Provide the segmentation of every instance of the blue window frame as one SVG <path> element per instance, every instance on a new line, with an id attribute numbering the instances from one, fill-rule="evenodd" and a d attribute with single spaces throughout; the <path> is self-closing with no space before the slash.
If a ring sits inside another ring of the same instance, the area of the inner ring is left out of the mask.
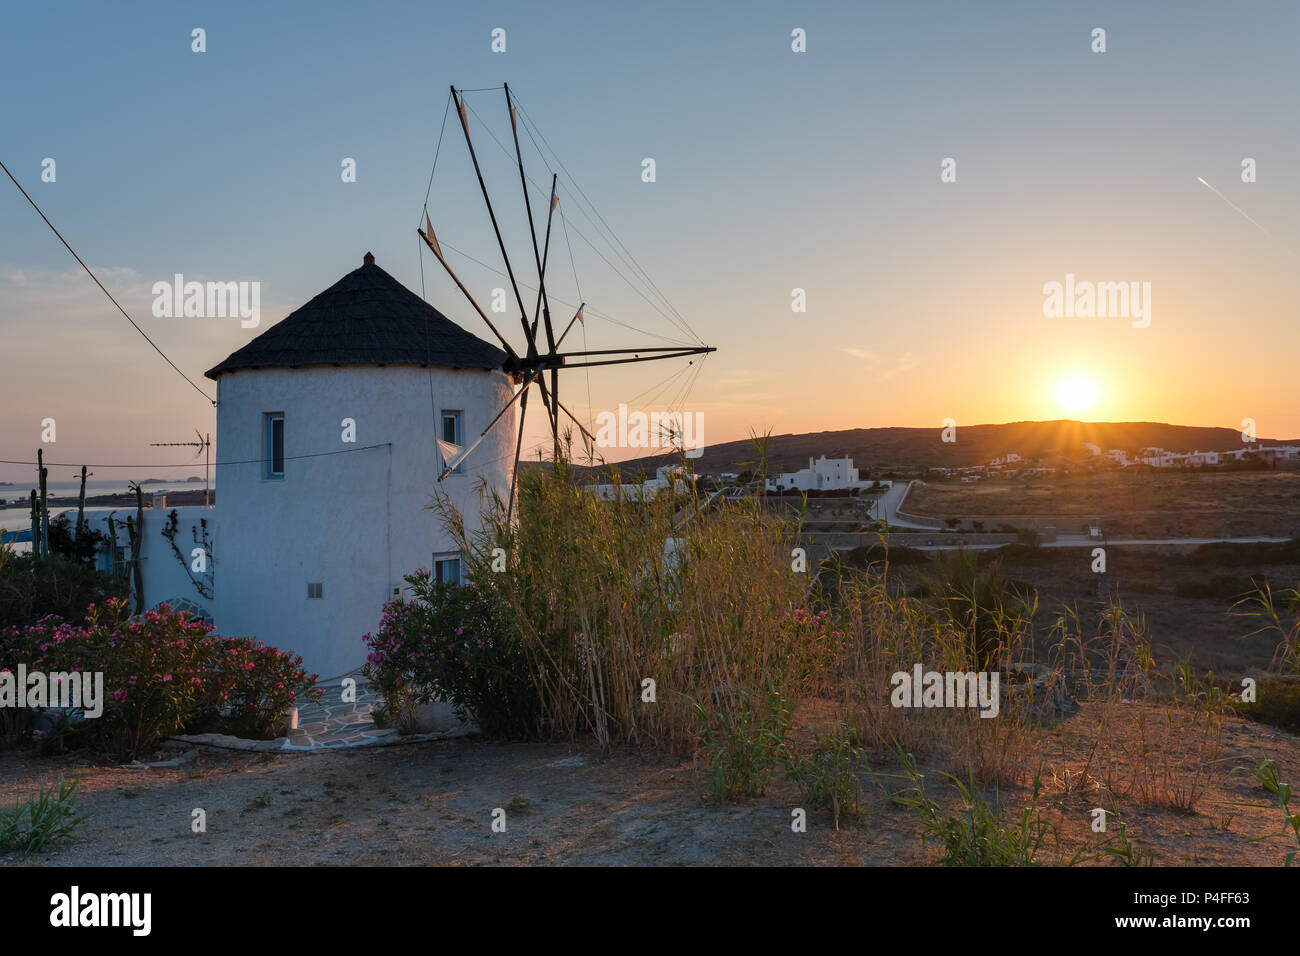
<path id="1" fill-rule="evenodd" d="M 461 584 L 461 564 L 459 552 L 433 556 L 434 574 L 435 579 L 442 582 L 457 585 Z"/>
<path id="2" fill-rule="evenodd" d="M 265 470 L 264 477 L 268 479 L 284 479 L 285 448 L 284 443 L 284 413 L 265 413 L 264 418 Z"/>

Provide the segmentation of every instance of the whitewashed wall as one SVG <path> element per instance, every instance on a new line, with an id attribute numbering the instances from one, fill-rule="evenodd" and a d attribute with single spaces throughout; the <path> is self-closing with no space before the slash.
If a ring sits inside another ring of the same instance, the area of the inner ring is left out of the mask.
<path id="1" fill-rule="evenodd" d="M 384 604 L 403 583 L 402 576 L 419 567 L 431 567 L 433 553 L 455 550 L 435 513 L 428 508 L 441 467 L 434 439 L 443 409 L 461 410 L 464 442 L 471 443 L 513 394 L 508 377 L 499 371 L 437 369 L 429 370 L 411 366 L 349 366 L 236 371 L 219 377 L 216 453 L 221 535 L 217 549 L 216 623 L 219 634 L 252 636 L 303 656 L 307 666 L 325 678 L 345 674 L 365 661 L 363 634 L 377 629 Z M 464 474 L 450 476 L 441 485 L 475 528 L 479 512 L 478 477 L 483 474 L 505 499 L 514 452 L 515 420 L 513 409 L 463 465 Z M 285 413 L 285 478 L 265 479 L 263 415 L 274 412 Z M 345 445 L 341 422 L 348 417 L 356 421 L 356 442 Z M 309 581 L 323 583 L 322 599 L 307 598 Z M 348 453 L 294 459 L 298 456 L 344 451 Z"/>
<path id="2" fill-rule="evenodd" d="M 207 520 L 207 533 L 214 555 L 218 552 L 215 508 L 187 507 L 155 509 L 146 506 L 143 513 L 144 527 L 141 543 L 141 564 L 145 605 L 148 609 L 167 602 L 178 609 L 200 612 L 209 620 L 213 620 L 214 602 L 201 595 L 187 571 L 193 565 L 194 529 L 202 540 L 201 520 Z M 90 527 L 108 536 L 108 515 L 114 514 L 119 546 L 124 548 L 128 557 L 130 550 L 126 519 L 135 517 L 136 510 L 133 505 L 112 509 L 86 509 L 86 520 Z M 183 565 L 162 533 L 172 510 L 177 512 L 178 526 L 175 542 L 188 564 Z M 208 575 L 192 572 L 194 578 L 205 584 L 213 583 L 215 567 L 208 563 Z M 75 524 L 76 508 L 53 512 L 54 518 L 63 513 Z M 106 550 L 101 556 L 100 567 L 109 566 Z"/>

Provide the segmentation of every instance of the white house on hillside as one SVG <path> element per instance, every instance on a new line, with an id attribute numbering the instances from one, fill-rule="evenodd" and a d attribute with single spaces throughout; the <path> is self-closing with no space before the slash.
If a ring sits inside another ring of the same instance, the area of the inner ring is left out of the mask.
<path id="1" fill-rule="evenodd" d="M 514 393 L 501 350 L 463 330 L 379 268 L 368 252 L 361 266 L 205 373 L 217 381 L 218 517 L 214 618 L 220 634 L 252 636 L 303 656 L 307 666 L 325 678 L 343 674 L 365 662 L 363 635 L 378 628 L 383 604 L 403 586 L 402 576 L 422 566 L 451 581 L 463 576 L 460 557 L 430 505 L 443 463 L 435 438 L 461 445 L 478 436 Z M 441 486 L 474 530 L 478 524 L 480 475 L 505 499 L 515 442 L 514 411 Z"/>
<path id="2" fill-rule="evenodd" d="M 859 470 L 853 466 L 852 458 L 828 459 L 824 454 L 815 460 L 810 457 L 808 468 L 791 473 L 785 473 L 767 480 L 767 490 L 776 491 L 783 488 L 803 491 L 814 490 L 837 490 L 872 487 L 876 482 L 868 480 L 864 481 L 859 478 Z"/>

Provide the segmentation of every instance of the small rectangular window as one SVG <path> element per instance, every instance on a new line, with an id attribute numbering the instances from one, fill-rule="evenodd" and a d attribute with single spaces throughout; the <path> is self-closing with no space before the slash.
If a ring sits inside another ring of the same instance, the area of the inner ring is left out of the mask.
<path id="1" fill-rule="evenodd" d="M 284 442 L 284 413 L 268 413 L 264 416 L 265 422 L 265 459 L 266 467 L 265 478 L 283 478 L 285 457 Z"/>
<path id="2" fill-rule="evenodd" d="M 307 585 L 307 595 L 308 599 L 323 599 L 323 582 L 309 582 Z"/>
<path id="3" fill-rule="evenodd" d="M 436 580 L 446 583 L 458 585 L 461 583 L 461 564 L 459 554 L 434 556 L 434 576 Z"/>
<path id="4" fill-rule="evenodd" d="M 441 415 L 441 422 L 442 440 L 458 446 L 463 445 L 462 412 L 458 410 L 444 410 Z M 463 474 L 463 463 L 453 470 L 452 474 Z"/>

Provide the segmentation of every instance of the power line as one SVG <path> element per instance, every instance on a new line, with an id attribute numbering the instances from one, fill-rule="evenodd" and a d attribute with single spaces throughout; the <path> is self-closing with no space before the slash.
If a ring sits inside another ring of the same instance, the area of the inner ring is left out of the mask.
<path id="1" fill-rule="evenodd" d="M 189 468 L 195 463 L 191 462 L 175 464 L 155 463 L 139 463 L 129 464 L 44 462 L 46 467 L 79 467 L 83 464 L 91 468 Z M 291 456 L 284 456 L 284 460 L 302 460 L 358 452 L 391 446 L 391 441 L 352 449 L 344 449 L 335 451 Z M 261 463 L 267 460 L 266 456 L 255 459 L 224 461 L 213 462 L 214 467 L 245 464 Z M 35 461 L 0 460 L 0 464 L 36 466 Z"/>
<path id="2" fill-rule="evenodd" d="M 214 406 L 218 403 L 209 396 L 178 367 L 153 341 L 128 314 L 64 238 L 1 160 L 0 166 L 65 247 L 74 257 L 92 279 L 135 329 L 181 377 Z"/>

